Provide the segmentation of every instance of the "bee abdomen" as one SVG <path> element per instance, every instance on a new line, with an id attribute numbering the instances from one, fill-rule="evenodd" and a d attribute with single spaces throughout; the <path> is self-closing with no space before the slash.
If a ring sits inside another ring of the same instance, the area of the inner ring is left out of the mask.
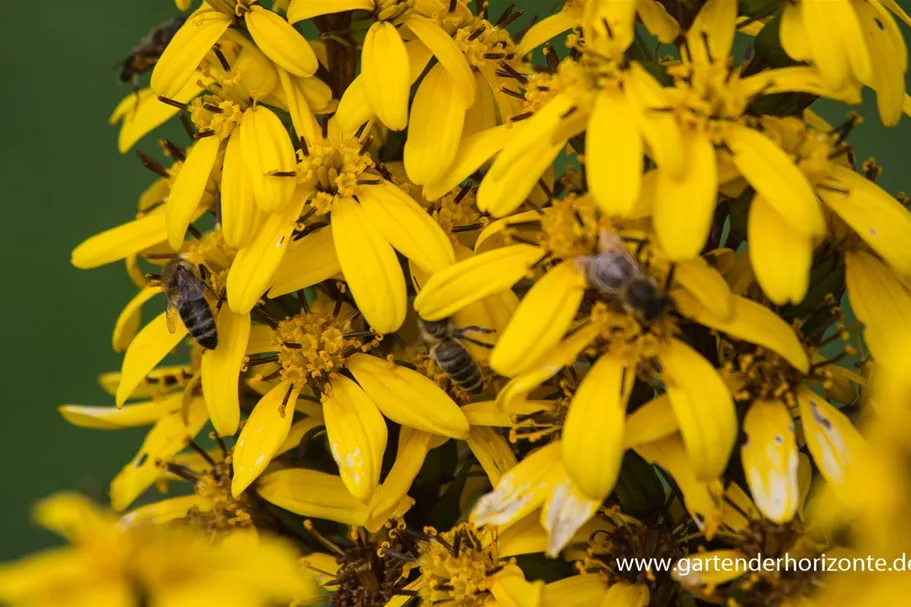
<path id="1" fill-rule="evenodd" d="M 194 340 L 206 349 L 214 349 L 217 345 L 217 332 L 215 319 L 205 299 L 198 299 L 183 302 L 178 309 L 179 314 L 188 332 Z"/>
<path id="2" fill-rule="evenodd" d="M 434 352 L 435 359 L 440 368 L 446 373 L 449 378 L 463 390 L 473 394 L 482 392 L 483 382 L 480 368 L 471 356 L 467 349 L 454 340 L 444 340 L 437 345 Z"/>

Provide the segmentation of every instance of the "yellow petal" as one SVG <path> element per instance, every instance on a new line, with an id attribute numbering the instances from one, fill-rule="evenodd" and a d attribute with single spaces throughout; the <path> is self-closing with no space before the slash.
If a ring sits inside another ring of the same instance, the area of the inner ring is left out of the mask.
<path id="1" fill-rule="evenodd" d="M 272 299 L 288 293 L 292 293 L 323 281 L 342 272 L 336 255 L 332 237 L 332 226 L 330 225 L 291 243 L 272 280 L 272 285 L 267 295 Z"/>
<path id="2" fill-rule="evenodd" d="M 809 237 L 794 230 L 770 204 L 757 194 L 750 205 L 748 224 L 749 256 L 757 281 L 771 301 L 779 305 L 800 303 L 805 296 L 809 285 L 809 274 L 812 263 L 813 243 Z"/>
<path id="3" fill-rule="evenodd" d="M 850 0 L 805 0 L 801 5 L 804 23 L 811 24 L 805 30 L 814 63 L 830 86 L 837 89 L 849 83 L 852 75 L 858 80 L 867 81 L 871 80 L 872 69 L 870 58 L 854 6 Z"/>
<path id="4" fill-rule="evenodd" d="M 735 296 L 734 301 L 733 315 L 727 322 L 707 313 L 697 304 L 684 304 L 683 300 L 678 300 L 683 306 L 685 315 L 709 327 L 729 334 L 739 339 L 765 347 L 779 354 L 799 370 L 806 372 L 809 368 L 809 361 L 804 348 L 793 329 L 772 311 L 757 303 L 743 297 Z"/>
<path id="5" fill-rule="evenodd" d="M 348 367 L 363 390 L 385 416 L 399 424 L 427 432 L 459 439 L 467 437 L 469 426 L 465 416 L 454 401 L 430 379 L 417 372 L 371 355 L 358 353 L 348 357 Z"/>
<path id="6" fill-rule="evenodd" d="M 484 163 L 509 144 L 516 132 L 516 128 L 508 124 L 491 128 L 471 135 L 462 140 L 453 160 L 450 165 L 447 172 L 434 182 L 425 184 L 423 192 L 424 198 L 428 200 L 436 200 L 450 191 L 479 169 Z"/>
<path id="7" fill-rule="evenodd" d="M 470 520 L 477 525 L 493 524 L 501 526 L 515 522 L 540 507 L 548 496 L 562 471 L 560 456 L 561 449 L 559 440 L 530 453 L 524 460 L 502 476 L 492 492 L 485 495 L 479 499 L 471 513 Z"/>
<path id="8" fill-rule="evenodd" d="M 554 487 L 552 493 L 545 502 L 540 518 L 541 524 L 548 533 L 549 539 L 546 554 L 552 558 L 557 558 L 559 554 L 572 540 L 581 527 L 593 517 L 602 504 L 603 498 L 592 499 L 579 489 L 569 476 L 564 476 Z M 566 450 L 566 443 L 564 439 L 564 451 Z"/>
<path id="9" fill-rule="evenodd" d="M 649 603 L 649 592 L 648 587 L 642 584 L 633 584 L 625 582 L 619 582 L 610 586 L 599 607 L 646 607 Z"/>
<path id="10" fill-rule="evenodd" d="M 644 404 L 626 418 L 624 436 L 627 447 L 632 448 L 642 444 L 653 442 L 674 434 L 678 431 L 678 423 L 666 393 Z"/>
<path id="11" fill-rule="evenodd" d="M 137 508 L 123 515 L 118 524 L 122 527 L 133 527 L 150 524 L 160 525 L 166 523 L 185 518 L 191 508 L 200 512 L 206 512 L 212 509 L 211 501 L 201 496 L 195 495 L 186 495 L 156 502 Z"/>
<path id="12" fill-rule="evenodd" d="M 121 115 L 122 121 L 118 138 L 118 149 L 121 153 L 125 153 L 143 137 L 171 118 L 179 112 L 179 108 L 162 102 L 158 98 L 150 89 L 142 89 L 138 95 L 132 92 L 125 98 L 123 102 L 131 101 Z M 203 90 L 195 76 L 191 76 L 187 82 L 172 99 L 181 103 L 187 103 Z"/>
<path id="13" fill-rule="evenodd" d="M 674 339 L 661 348 L 659 356 L 664 373 L 664 378 L 668 396 L 678 422 L 686 449 L 692 459 L 696 478 L 706 481 L 722 475 L 737 436 L 737 421 L 732 398 L 722 378 L 710 363 L 697 352 L 682 342 Z"/>
<path id="14" fill-rule="evenodd" d="M 737 550 L 731 549 L 714 550 L 685 557 L 677 561 L 672 572 L 672 576 L 682 587 L 696 592 L 701 587 L 713 588 L 718 585 L 724 584 L 740 577 L 749 571 L 747 566 L 748 556 Z"/>
<path id="15" fill-rule="evenodd" d="M 391 130 L 402 130 L 407 126 L 408 112 L 408 101 L 411 79 L 408 56 L 405 46 L 395 26 L 388 22 L 375 22 L 369 29 L 366 36 L 362 53 L 362 72 L 367 100 L 379 119 Z"/>
<path id="16" fill-rule="evenodd" d="M 624 452 L 624 424 L 626 405 L 626 395 L 622 394 L 625 365 L 622 360 L 604 354 L 590 369 L 574 394 L 565 420 L 562 439 L 564 464 L 569 477 L 584 495 L 600 504 L 605 499 L 615 485 Z"/>
<path id="17" fill-rule="evenodd" d="M 603 576 L 599 573 L 589 573 L 570 576 L 547 585 L 542 596 L 542 607 L 593 607 L 599 604 L 608 591 Z"/>
<path id="18" fill-rule="evenodd" d="M 633 61 L 624 84 L 630 101 L 636 110 L 635 115 L 639 130 L 648 145 L 649 154 L 662 171 L 675 178 L 682 178 L 687 168 L 687 157 L 684 150 L 682 136 L 676 118 L 668 111 L 655 111 L 672 106 L 662 86 L 642 67 Z"/>
<path id="19" fill-rule="evenodd" d="M 169 244 L 176 252 L 183 244 L 187 229 L 202 198 L 214 166 L 221 142 L 216 136 L 210 136 L 199 140 L 192 146 L 175 181 L 165 206 Z"/>
<path id="20" fill-rule="evenodd" d="M 240 133 L 236 131 L 229 140 L 226 148 L 222 173 L 221 194 L 221 231 L 226 244 L 237 250 L 247 245 L 263 219 L 262 214 L 254 199 L 252 184 L 244 159 Z"/>
<path id="21" fill-rule="evenodd" d="M 722 519 L 722 503 L 723 487 L 720 481 L 716 479 L 705 482 L 698 479 L 695 473 L 695 469 L 679 435 L 673 435 L 658 441 L 639 445 L 635 448 L 636 452 L 648 462 L 659 466 L 669 473 L 681 491 L 686 508 L 694 517 L 697 526 L 705 532 L 707 537 L 712 537 Z"/>
<path id="22" fill-rule="evenodd" d="M 158 95 L 170 98 L 174 98 L 186 84 L 205 56 L 231 24 L 231 18 L 221 12 L 205 8 L 191 15 L 170 41 L 153 69 L 150 84 L 152 90 Z"/>
<path id="23" fill-rule="evenodd" d="M 870 491 L 875 491 L 867 477 L 869 473 L 868 451 L 869 447 L 859 432 L 845 415 L 809 389 L 801 388 L 798 392 L 798 401 L 802 427 L 807 446 L 819 471 L 841 500 L 850 503 L 868 496 Z"/>
<path id="24" fill-rule="evenodd" d="M 261 477 L 256 487 L 256 491 L 262 498 L 279 507 L 299 515 L 335 521 L 343 524 L 355 526 L 363 525 L 367 517 L 367 506 L 353 497 L 345 487 L 340 477 L 313 470 L 298 468 L 293 468 L 269 473 Z"/>
<path id="25" fill-rule="evenodd" d="M 430 449 L 431 434 L 403 426 L 400 433 L 395 460 L 383 483 L 374 495 L 369 505 L 367 527 L 369 531 L 378 531 L 389 518 L 403 515 L 394 513 L 401 511 L 402 500 L 409 500 L 407 493 L 418 474 Z"/>
<path id="26" fill-rule="evenodd" d="M 495 217 L 502 217 L 513 212 L 532 194 L 543 174 L 551 165 L 564 147 L 564 140 L 553 145 L 545 134 L 543 139 L 532 142 L 518 154 L 511 154 L 512 161 L 508 162 L 504 155 L 507 150 L 501 152 L 482 181 L 477 194 L 478 207 L 482 210 L 488 212 Z M 513 139 L 509 146 L 515 145 L 517 139 Z"/>
<path id="27" fill-rule="evenodd" d="M 666 8 L 658 2 L 637 2 L 637 12 L 639 17 L 646 28 L 661 42 L 665 44 L 671 43 L 676 39 L 680 32 L 680 26 L 674 18 L 670 16 Z"/>
<path id="28" fill-rule="evenodd" d="M 279 68 L 279 78 L 287 103 L 295 133 L 299 136 L 303 136 L 312 141 L 319 136 L 320 129 L 306 98 L 303 89 L 299 87 L 295 79 L 284 70 Z M 300 81 L 317 80 L 314 78 L 300 79 Z"/>
<path id="29" fill-rule="evenodd" d="M 738 169 L 760 195 L 797 231 L 807 236 L 821 236 L 825 230 L 824 218 L 812 188 L 804 175 L 785 152 L 766 136 L 752 129 L 741 126 L 733 126 L 728 133 L 727 142 L 733 153 L 733 160 Z"/>
<path id="30" fill-rule="evenodd" d="M 723 275 L 714 268 L 702 257 L 694 257 L 694 258 L 676 263 L 674 274 L 674 284 L 683 288 L 691 295 L 699 301 L 706 311 L 719 318 L 728 319 L 732 316 L 734 299 Z"/>
<path id="31" fill-rule="evenodd" d="M 471 427 L 466 442 L 472 453 L 481 465 L 492 485 L 496 486 L 504 474 L 517 465 L 517 460 L 508 441 L 492 427 Z"/>
<path id="32" fill-rule="evenodd" d="M 911 26 L 911 17 L 904 11 L 896 0 L 879 0 L 879 4 L 886 8 L 900 18 L 906 25 Z"/>
<path id="33" fill-rule="evenodd" d="M 154 423 L 164 416 L 179 410 L 182 405 L 182 397 L 178 395 L 160 400 L 147 401 L 121 407 L 105 407 L 70 405 L 59 406 L 58 410 L 67 422 L 79 427 L 97 429 L 118 429 L 149 425 Z"/>
<path id="34" fill-rule="evenodd" d="M 233 311 L 240 314 L 249 313 L 269 286 L 288 248 L 293 230 L 307 196 L 301 192 L 284 212 L 270 214 L 248 245 L 239 251 L 227 275 L 228 304 Z"/>
<path id="35" fill-rule="evenodd" d="M 441 178 L 452 163 L 458 150 L 465 119 L 465 108 L 452 78 L 439 62 L 432 68 L 421 82 L 411 108 L 410 126 L 404 148 L 404 165 L 409 178 L 415 184 L 431 183 Z"/>
<path id="36" fill-rule="evenodd" d="M 260 6 L 254 5 L 244 15 L 248 31 L 260 50 L 279 67 L 290 73 L 300 77 L 311 76 L 316 72 L 318 65 L 316 56 L 306 39 L 286 21 L 275 13 Z"/>
<path id="37" fill-rule="evenodd" d="M 717 172 L 714 146 L 703 134 L 693 131 L 683 137 L 683 148 L 687 161 L 686 171 L 678 178 L 662 168 L 658 168 L 656 197 L 654 212 L 654 229 L 663 249 L 669 258 L 675 261 L 694 258 L 701 251 L 709 235 L 717 193 Z"/>
<path id="38" fill-rule="evenodd" d="M 245 111 L 241 123 L 241 133 L 242 155 L 247 168 L 255 200 L 261 209 L 267 212 L 276 213 L 285 210 L 292 200 L 296 186 L 296 178 L 269 174 L 273 172 L 293 172 L 296 165 L 296 157 L 287 131 L 277 116 L 265 106 L 256 106 Z"/>
<path id="39" fill-rule="evenodd" d="M 374 11 L 375 5 L 374 0 L 291 0 L 290 4 L 287 11 L 288 22 L 293 24 L 299 21 L 323 15 L 356 10 Z"/>
<path id="40" fill-rule="evenodd" d="M 523 57 L 536 48 L 560 34 L 581 24 L 583 15 L 578 10 L 566 9 L 548 16 L 537 22 L 527 30 L 516 50 L 517 57 Z"/>
<path id="41" fill-rule="evenodd" d="M 162 417 L 152 428 L 146 436 L 136 456 L 123 468 L 113 480 L 110 487 L 112 509 L 120 512 L 127 507 L 153 483 L 161 475 L 157 461 L 168 462 L 187 445 L 187 439 L 193 439 L 207 421 L 205 404 L 202 398 L 193 398 L 186 412 L 178 411 Z"/>
<path id="42" fill-rule="evenodd" d="M 906 354 L 911 343 L 911 294 L 882 263 L 868 252 L 846 254 L 846 280 L 850 304 L 857 317 L 865 326 L 864 337 L 871 352 L 881 365 L 904 374 Z"/>
<path id="43" fill-rule="evenodd" d="M 231 486 L 232 495 L 237 498 L 254 482 L 268 465 L 289 434 L 294 412 L 294 406 L 301 389 L 285 382 L 280 382 L 261 398 L 247 419 L 238 437 L 233 456 L 233 476 Z"/>
<path id="44" fill-rule="evenodd" d="M 755 503 L 765 517 L 778 524 L 785 524 L 796 515 L 800 495 L 798 489 L 798 453 L 791 416 L 784 404 L 779 401 L 759 400 L 752 404 L 744 419 L 744 429 L 746 439 L 741 448 L 741 456 L 747 481 Z"/>
<path id="45" fill-rule="evenodd" d="M 221 436 L 232 436 L 237 430 L 240 418 L 240 407 L 238 385 L 241 370 L 246 353 L 250 331 L 250 314 L 236 314 L 227 308 L 219 311 L 216 321 L 219 338 L 219 347 L 213 350 L 207 350 L 202 354 L 201 369 L 203 394 L 207 404 L 209 416 L 217 434 Z"/>
<path id="46" fill-rule="evenodd" d="M 603 211 L 611 215 L 626 216 L 634 206 L 639 198 L 643 161 L 643 145 L 632 107 L 622 91 L 614 88 L 605 88 L 597 95 L 587 127 L 585 155 L 589 188 L 595 200 Z M 612 133 L 609 138 L 603 133 Z"/>
<path id="47" fill-rule="evenodd" d="M 301 442 L 305 435 L 324 425 L 324 421 L 321 415 L 317 416 L 310 416 L 293 423 L 285 440 L 276 452 L 275 457 L 288 452 L 299 447 Z M 298 406 L 303 402 L 309 402 L 302 399 L 298 401 Z M 294 409 L 298 410 L 297 405 Z"/>
<path id="48" fill-rule="evenodd" d="M 635 31 L 636 0 L 596 0 L 584 3 L 584 11 L 583 30 L 586 39 L 599 52 L 609 56 L 621 55 L 633 42 Z"/>
<path id="49" fill-rule="evenodd" d="M 819 193 L 824 202 L 862 238 L 880 257 L 904 276 L 911 276 L 911 251 L 907 245 L 911 236 L 911 213 L 894 198 L 874 183 L 848 168 L 836 166 L 832 168 L 832 175 L 837 181 L 837 187 L 846 190 L 847 195 L 820 187 Z"/>
<path id="50" fill-rule="evenodd" d="M 460 408 L 471 426 L 488 426 L 510 428 L 513 422 L 509 414 L 528 415 L 551 409 L 554 401 L 543 400 L 539 401 L 529 401 L 522 403 L 506 412 L 499 407 L 496 401 L 487 401 L 470 403 Z"/>
<path id="51" fill-rule="evenodd" d="M 699 64 L 724 63 L 729 55 L 733 44 L 737 14 L 737 5 L 727 0 L 708 0 L 700 9 L 686 33 L 687 51 L 683 53 L 683 58 Z"/>
<path id="52" fill-rule="evenodd" d="M 139 291 L 124 308 L 116 321 L 113 333 L 112 344 L 114 351 L 119 352 L 126 349 L 138 331 L 141 321 L 141 306 L 162 290 L 157 286 L 148 286 Z"/>
<path id="53" fill-rule="evenodd" d="M 74 249 L 71 256 L 71 264 L 80 269 L 90 269 L 122 259 L 165 241 L 168 237 L 164 212 L 148 214 L 141 218 L 110 229 L 89 238 Z"/>
<path id="54" fill-rule="evenodd" d="M 362 186 L 359 196 L 362 210 L 370 224 L 378 231 L 387 242 L 426 272 L 434 273 L 455 263 L 455 258 L 451 242 L 440 226 L 420 205 L 393 183 L 384 180 L 379 185 Z"/>
<path id="55" fill-rule="evenodd" d="M 301 108 L 302 112 L 306 110 L 315 113 L 321 113 L 330 111 L 334 105 L 332 102 L 333 94 L 331 88 L 325 83 L 317 77 L 309 77 L 301 78 L 292 76 L 291 81 L 302 94 L 307 104 L 307 108 Z M 306 123 L 301 128 L 306 128 Z M 317 125 L 314 121 L 313 126 Z"/>
<path id="56" fill-rule="evenodd" d="M 404 320 L 406 312 L 406 288 L 403 274 L 394 250 L 372 223 L 368 215 L 360 205 L 351 198 L 342 198 L 334 203 L 332 212 L 333 236 L 334 246 L 343 275 L 359 308 L 372 328 L 381 333 L 392 332 L 399 328 Z"/>
<path id="57" fill-rule="evenodd" d="M 472 69 L 459 46 L 447 32 L 434 20 L 411 13 L 405 22 L 407 26 L 424 45 L 430 49 L 438 61 L 449 74 L 453 81 L 455 92 L 462 101 L 466 109 L 474 104 L 476 90 Z"/>
<path id="58" fill-rule="evenodd" d="M 780 38 L 783 49 L 793 60 L 808 62 L 812 59 L 812 53 L 806 31 L 802 10 L 800 4 L 788 4 L 783 6 L 780 29 Z"/>
<path id="59" fill-rule="evenodd" d="M 166 313 L 161 313 L 144 327 L 136 336 L 127 350 L 122 365 L 120 382 L 117 388 L 116 397 L 116 403 L 118 407 L 123 405 L 137 387 L 155 366 L 165 358 L 180 342 L 187 334 L 186 329 L 181 322 L 174 333 L 169 332 L 167 326 Z"/>
<path id="60" fill-rule="evenodd" d="M 526 275 L 529 266 L 542 256 L 542 251 L 537 247 L 524 244 L 517 244 L 480 254 L 455 264 L 435 273 L 421 289 L 414 301 L 414 308 L 422 318 L 429 320 L 439 320 L 451 316 L 461 308 L 501 291 L 507 290 Z"/>
<path id="61" fill-rule="evenodd" d="M 586 286 L 585 278 L 577 269 L 572 261 L 564 261 L 540 279 L 522 300 L 512 320 L 491 354 L 490 362 L 491 368 L 501 375 L 511 377 L 531 368 L 558 343 L 569 328 L 581 302 Z"/>
<path id="62" fill-rule="evenodd" d="M 331 380 L 331 391 L 324 395 L 322 400 L 329 442 L 332 455 L 339 467 L 340 475 L 345 486 L 354 497 L 366 503 L 373 495 L 379 482 L 380 470 L 387 439 L 386 423 L 376 406 L 361 388 L 351 380 L 339 375 L 332 375 Z"/>
<path id="63" fill-rule="evenodd" d="M 907 49 L 901 32 L 891 15 L 881 5 L 870 3 L 857 3 L 853 5 L 864 35 L 864 39 L 871 58 L 871 80 L 864 82 L 877 91 L 877 104 L 881 119 L 885 126 L 895 126 L 901 119 L 905 85 L 904 76 L 907 66 Z"/>
<path id="64" fill-rule="evenodd" d="M 545 584 L 543 580 L 527 581 L 521 569 L 514 565 L 508 565 L 505 569 L 493 577 L 490 592 L 499 607 L 539 607 Z"/>

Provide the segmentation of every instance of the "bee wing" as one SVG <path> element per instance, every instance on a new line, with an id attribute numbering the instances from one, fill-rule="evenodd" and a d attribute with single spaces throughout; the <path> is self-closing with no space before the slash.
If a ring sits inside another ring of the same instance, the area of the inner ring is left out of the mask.
<path id="1" fill-rule="evenodd" d="M 204 283 L 191 272 L 181 267 L 178 270 L 176 277 L 176 289 L 184 299 L 191 301 L 205 298 L 205 290 Z"/>
<path id="2" fill-rule="evenodd" d="M 169 293 L 167 297 L 166 315 L 167 327 L 170 333 L 175 333 L 179 325 L 178 300 L 178 295 L 175 293 Z"/>

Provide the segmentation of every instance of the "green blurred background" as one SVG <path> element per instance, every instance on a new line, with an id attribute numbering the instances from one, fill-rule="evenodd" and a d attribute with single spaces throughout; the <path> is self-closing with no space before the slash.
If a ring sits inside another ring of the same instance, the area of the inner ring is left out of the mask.
<path id="1" fill-rule="evenodd" d="M 70 251 L 87 236 L 132 218 L 139 193 L 153 178 L 131 153 L 123 157 L 116 150 L 116 129 L 106 123 L 112 108 L 131 89 L 118 85 L 114 67 L 151 28 L 178 14 L 171 0 L 97 0 L 89 3 L 58 0 L 53 2 L 5 2 L 0 41 L 4 93 L 2 97 L 0 188 L 2 199 L 0 255 L 3 265 L 3 296 L 0 300 L 0 344 L 0 389 L 3 395 L 0 453 L 0 562 L 55 543 L 54 537 L 29 523 L 29 505 L 56 490 L 79 490 L 99 500 L 105 499 L 107 483 L 138 447 L 145 431 L 90 431 L 68 426 L 56 411 L 59 404 L 112 405 L 112 400 L 97 386 L 97 374 L 118 368 L 122 357 L 111 350 L 111 332 L 116 316 L 135 291 L 120 262 L 87 272 L 70 266 Z M 905 118 L 899 127 L 886 131 L 878 122 L 871 92 L 865 91 L 866 104 L 859 110 L 868 121 L 851 136 L 860 160 L 874 154 L 886 170 L 879 183 L 893 193 L 911 190 L 907 147 L 911 137 L 911 120 Z M 518 1 L 528 14 L 551 12 L 560 4 L 554 0 Z M 833 122 L 842 122 L 846 110 L 829 105 L 823 113 Z M 153 136 L 137 146 L 149 153 L 158 150 Z M 491 13 L 497 16 L 507 2 L 495 0 Z M 911 0 L 898 0 L 908 10 Z"/>

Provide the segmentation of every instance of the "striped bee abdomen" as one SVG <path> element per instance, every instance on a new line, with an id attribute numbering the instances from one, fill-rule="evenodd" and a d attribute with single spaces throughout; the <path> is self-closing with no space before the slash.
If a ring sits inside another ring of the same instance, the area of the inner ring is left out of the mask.
<path id="1" fill-rule="evenodd" d="M 466 348 L 454 339 L 448 338 L 440 341 L 433 349 L 432 354 L 438 365 L 455 384 L 468 393 L 477 394 L 482 391 L 483 385 L 481 370 Z"/>
<path id="2" fill-rule="evenodd" d="M 178 308 L 178 312 L 190 336 L 206 349 L 215 349 L 217 345 L 217 333 L 215 319 L 206 300 L 202 299 L 185 300 L 181 302 Z"/>

